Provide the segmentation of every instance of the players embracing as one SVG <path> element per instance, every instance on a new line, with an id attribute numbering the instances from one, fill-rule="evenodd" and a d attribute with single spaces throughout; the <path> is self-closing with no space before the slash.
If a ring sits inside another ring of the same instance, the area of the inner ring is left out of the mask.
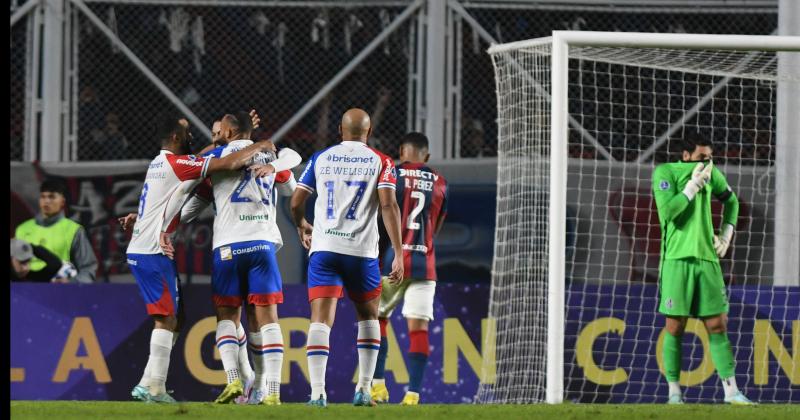
<path id="1" fill-rule="evenodd" d="M 252 404 L 280 405 L 280 380 L 283 361 L 283 336 L 278 320 L 277 305 L 283 302 L 282 281 L 275 254 L 283 243 L 276 221 L 277 194 L 291 196 L 295 186 L 294 177 L 290 170 L 301 162 L 300 156 L 290 148 L 281 149 L 276 159 L 272 151 L 255 155 L 249 170 L 219 172 L 210 177 L 210 183 L 202 185 L 183 207 L 180 220 L 189 221 L 210 202 L 214 204 L 212 291 L 217 320 L 216 343 L 227 378 L 227 386 L 214 402 L 227 403 L 235 400 Z M 209 151 L 208 155 L 223 158 L 255 144 L 251 139 L 256 115 L 240 112 L 225 115 L 215 127 L 218 147 Z M 251 376 L 243 338 L 244 330 L 240 322 L 243 305 L 247 313 L 249 344 L 254 356 L 255 374 Z"/>
<path id="2" fill-rule="evenodd" d="M 379 309 L 379 318 L 381 334 L 381 342 L 377 365 L 373 380 L 372 399 L 377 402 L 389 402 L 389 393 L 384 381 L 384 372 L 388 349 L 386 330 L 388 320 L 396 306 L 403 300 L 402 316 L 406 318 L 409 334 L 408 360 L 410 381 L 408 389 L 402 401 L 401 405 L 417 405 L 429 354 L 428 325 L 433 319 L 433 309 L 436 281 L 434 238 L 442 228 L 447 211 L 447 183 L 445 178 L 427 164 L 429 158 L 427 137 L 421 133 L 411 132 L 402 137 L 399 153 L 401 163 L 397 167 L 398 175 L 396 193 L 398 203 L 401 210 L 404 281 L 400 283 L 392 283 L 384 276 Z M 394 259 L 395 253 L 390 247 L 384 257 L 384 273 L 388 273 L 388 262 Z"/>
<path id="3" fill-rule="evenodd" d="M 272 146 L 265 143 L 251 145 L 221 158 L 195 156 L 190 154 L 192 139 L 187 119 L 167 115 L 160 119 L 156 126 L 156 133 L 161 145 L 161 152 L 150 162 L 140 196 L 138 213 L 121 219 L 123 227 L 129 225 L 125 220 L 134 221 L 132 237 L 127 249 L 127 260 L 146 304 L 147 311 L 154 321 L 154 327 L 151 334 L 149 358 L 141 380 L 130 393 L 134 399 L 150 402 L 174 403 L 165 386 L 171 351 L 180 328 L 179 317 L 182 303 L 179 298 L 179 285 L 175 263 L 171 258 L 167 235 L 162 232 L 163 226 L 171 224 L 171 218 L 167 215 L 167 209 L 185 201 L 191 188 L 201 182 L 206 176 L 217 172 L 238 170 L 248 165 L 254 155 Z"/>

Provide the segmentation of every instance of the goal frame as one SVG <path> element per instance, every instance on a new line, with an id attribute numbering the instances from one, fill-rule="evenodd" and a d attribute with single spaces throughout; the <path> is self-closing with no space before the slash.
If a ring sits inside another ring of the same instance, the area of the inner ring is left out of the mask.
<path id="1" fill-rule="evenodd" d="M 551 44 L 551 122 L 548 227 L 548 300 L 546 382 L 546 404 L 562 404 L 564 396 L 565 278 L 565 266 L 566 262 L 565 245 L 568 148 L 568 75 L 569 48 L 573 46 L 592 47 L 663 48 L 695 50 L 711 49 L 718 50 L 800 52 L 800 36 L 729 35 L 581 31 L 553 31 L 552 36 L 490 46 L 489 55 L 544 44 Z"/>

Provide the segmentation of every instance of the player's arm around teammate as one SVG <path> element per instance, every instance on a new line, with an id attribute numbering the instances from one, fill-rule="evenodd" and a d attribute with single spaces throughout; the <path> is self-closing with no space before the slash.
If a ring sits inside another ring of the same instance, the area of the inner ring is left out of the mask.
<path id="1" fill-rule="evenodd" d="M 264 141 L 251 145 L 252 149 L 245 149 L 225 157 L 216 161 L 210 161 L 204 173 L 204 177 L 213 173 L 226 170 L 237 170 L 251 163 L 253 157 L 259 152 L 276 151 L 275 145 L 270 141 Z M 221 144 L 219 121 L 215 121 L 212 130 L 212 143 L 197 154 L 204 155 Z M 191 207 L 182 213 L 180 222 L 187 223 L 206 207 L 195 200 Z M 197 186 L 197 182 L 186 180 L 180 185 L 177 196 L 195 198 L 193 192 Z M 122 231 L 131 231 L 137 219 L 137 213 L 131 213 L 117 219 Z M 171 217 L 165 218 L 172 223 L 177 222 L 174 218 L 178 211 L 183 209 L 185 203 L 178 200 L 170 203 L 166 215 Z M 168 235 L 162 238 L 162 243 L 171 258 L 173 250 Z M 255 110 L 251 110 L 249 114 L 255 129 L 260 123 L 260 119 Z M 188 122 L 181 120 L 181 124 L 188 129 Z M 188 140 L 191 145 L 191 134 L 187 132 Z M 207 198 L 203 204 L 210 203 Z M 183 153 L 189 153 L 188 147 Z"/>
<path id="2" fill-rule="evenodd" d="M 262 166 L 257 170 L 239 171 L 225 171 L 212 177 L 213 196 L 216 212 L 214 219 L 212 289 L 217 322 L 216 343 L 229 384 L 214 402 L 227 403 L 235 400 L 255 404 L 280 404 L 280 384 L 283 350 L 282 334 L 278 322 L 278 304 L 283 303 L 282 284 L 275 254 L 283 242 L 275 221 L 275 187 L 288 182 L 292 175 L 289 170 L 300 162 L 299 154 L 285 148 L 276 160 L 273 153 L 256 156 L 254 161 Z M 252 127 L 246 113 L 240 112 L 222 117 L 219 129 L 225 147 L 210 152 L 217 156 L 225 156 L 251 144 Z M 250 375 L 247 360 L 242 354 L 244 329 L 241 323 L 241 307 L 246 304 L 250 348 L 254 351 L 255 375 Z"/>

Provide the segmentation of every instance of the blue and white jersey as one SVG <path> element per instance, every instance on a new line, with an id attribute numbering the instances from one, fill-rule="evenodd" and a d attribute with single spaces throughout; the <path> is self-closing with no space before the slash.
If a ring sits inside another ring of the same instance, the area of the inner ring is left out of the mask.
<path id="1" fill-rule="evenodd" d="M 314 207 L 314 221 L 310 254 L 320 250 L 361 257 L 378 258 L 378 237 L 377 216 L 379 205 L 377 190 L 383 188 L 395 189 L 396 175 L 394 164 L 391 158 L 359 141 L 344 141 L 338 144 L 316 153 L 312 156 L 300 178 L 297 187 L 318 194 Z"/>
<path id="2" fill-rule="evenodd" d="M 213 199 L 216 211 L 213 233 L 213 248 L 235 243 L 260 240 L 274 243 L 279 248 L 282 244 L 282 238 L 276 223 L 276 201 L 275 184 L 288 182 L 293 176 L 289 170 L 261 178 L 252 178 L 251 171 L 246 168 L 238 171 L 225 171 L 212 174 L 210 178 L 213 189 Z M 235 140 L 225 146 L 213 150 L 210 154 L 221 158 L 253 144 L 252 140 Z M 253 159 L 253 164 L 265 164 L 275 159 L 274 153 L 258 153 Z"/>

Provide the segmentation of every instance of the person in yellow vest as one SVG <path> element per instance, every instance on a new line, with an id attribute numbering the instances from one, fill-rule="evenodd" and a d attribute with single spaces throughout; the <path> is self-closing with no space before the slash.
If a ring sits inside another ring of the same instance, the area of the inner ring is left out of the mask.
<path id="1" fill-rule="evenodd" d="M 92 247 L 84 228 L 79 224 L 68 218 L 64 215 L 66 186 L 60 181 L 53 179 L 48 179 L 41 183 L 39 201 L 40 213 L 33 218 L 24 222 L 16 228 L 15 237 L 36 246 L 42 246 L 59 258 L 64 262 L 71 263 L 77 270 L 77 275 L 69 279 L 63 278 L 62 282 L 92 283 L 95 279 L 98 263 Z M 35 257 L 30 262 L 30 272 L 37 272 L 45 268 L 46 263 Z"/>

